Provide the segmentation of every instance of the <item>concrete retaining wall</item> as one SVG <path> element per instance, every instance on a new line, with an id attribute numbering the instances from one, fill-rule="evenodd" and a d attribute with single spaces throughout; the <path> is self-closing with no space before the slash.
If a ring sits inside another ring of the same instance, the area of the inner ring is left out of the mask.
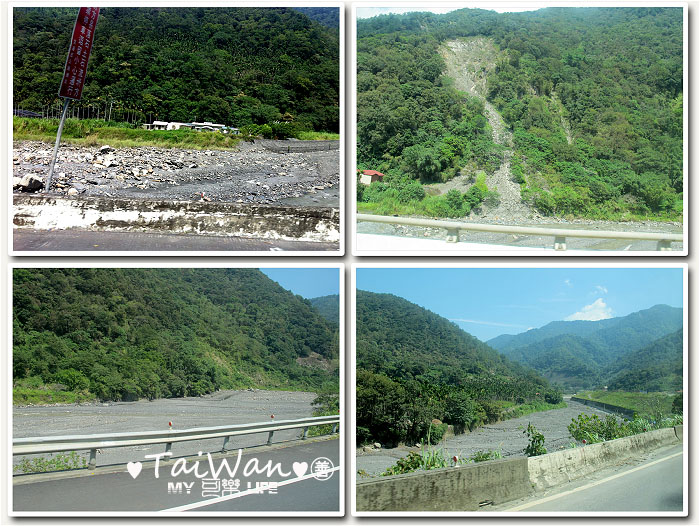
<path id="1" fill-rule="evenodd" d="M 540 456 L 528 458 L 528 469 L 532 485 L 535 490 L 541 490 L 586 476 L 600 469 L 621 463 L 631 458 L 663 446 L 675 444 L 679 442 L 674 428 L 665 428 L 623 438 L 560 451 Z"/>
<path id="2" fill-rule="evenodd" d="M 468 465 L 460 467 L 439 469 L 418 473 L 412 473 L 359 482 L 356 486 L 356 506 L 358 511 L 460 511 L 478 510 L 480 503 L 488 502 L 496 504 L 523 497 L 530 493 L 527 458 L 522 457 Z"/>
<path id="3" fill-rule="evenodd" d="M 339 242 L 339 210 L 332 208 L 300 207 L 286 207 L 208 202 L 181 202 L 150 200 L 93 198 L 75 198 L 14 195 L 13 223 L 16 228 L 30 228 L 39 230 L 75 228 L 89 230 L 110 230 L 167 233 L 183 233 L 254 238 L 327 242 Z"/>
<path id="4" fill-rule="evenodd" d="M 602 402 L 585 399 L 577 397 L 572 397 L 571 400 L 577 402 L 581 403 L 590 407 L 595 407 L 607 411 L 615 413 L 620 414 L 631 420 L 634 419 L 634 411 L 627 408 L 622 407 L 609 404 Z"/>
<path id="5" fill-rule="evenodd" d="M 448 468 L 381 478 L 367 481 L 359 481 L 356 486 L 356 511 L 467 511 L 479 509 L 479 504 L 486 502 L 497 504 L 517 499 L 538 491 L 589 475 L 600 469 L 622 463 L 631 458 L 663 446 L 673 445 L 682 441 L 683 433 L 682 425 L 614 440 L 561 451 L 535 457 L 524 457 L 480 463 L 454 468 Z"/>

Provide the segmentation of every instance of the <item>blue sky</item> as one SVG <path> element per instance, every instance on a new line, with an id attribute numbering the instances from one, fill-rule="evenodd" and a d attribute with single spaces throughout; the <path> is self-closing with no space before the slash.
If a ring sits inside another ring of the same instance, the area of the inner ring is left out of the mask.
<path id="1" fill-rule="evenodd" d="M 683 307 L 683 269 L 625 268 L 493 268 L 489 269 L 405 268 L 386 269 L 358 268 L 356 282 L 358 289 L 397 295 L 449 319 L 471 334 L 484 341 L 502 334 L 515 334 L 543 326 L 552 321 L 583 319 L 594 320 L 622 316 L 660 304 Z"/>
<path id="2" fill-rule="evenodd" d="M 284 288 L 307 299 L 334 294 L 339 294 L 339 268 L 261 268 L 259 269 L 271 279 L 277 282 Z"/>

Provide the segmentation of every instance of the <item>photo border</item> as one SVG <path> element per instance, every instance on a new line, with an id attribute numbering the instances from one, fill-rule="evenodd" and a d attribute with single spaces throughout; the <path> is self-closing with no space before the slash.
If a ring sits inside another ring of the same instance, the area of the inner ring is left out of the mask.
<path id="1" fill-rule="evenodd" d="M 293 511 L 261 512 L 242 511 L 221 512 L 192 511 L 184 512 L 154 511 L 150 512 L 135 511 L 113 512 L 87 511 L 13 511 L 13 476 L 12 469 L 7 470 L 5 482 L 7 486 L 7 513 L 10 518 L 39 517 L 154 517 L 204 518 L 223 517 L 345 517 L 346 504 L 345 500 L 347 464 L 346 453 L 346 439 L 348 422 L 345 396 L 346 378 L 345 325 L 345 263 L 302 263 L 286 264 L 279 262 L 264 262 L 252 263 L 242 262 L 200 261 L 188 262 L 172 261 L 155 264 L 132 259 L 117 261 L 90 261 L 84 259 L 75 263 L 29 260 L 11 262 L 8 266 L 7 283 L 8 296 L 6 305 L 9 315 L 6 322 L 6 342 L 8 350 L 6 361 L 7 373 L 10 379 L 7 383 L 5 395 L 8 399 L 4 408 L 8 411 L 7 429 L 5 436 L 7 440 L 7 448 L 5 452 L 8 468 L 13 465 L 12 444 L 13 439 L 12 352 L 13 347 L 12 330 L 13 273 L 15 269 L 58 268 L 142 268 L 155 269 L 176 268 L 209 269 L 244 268 L 327 269 L 338 268 L 339 304 L 339 403 L 340 411 L 339 448 L 339 510 L 331 512 L 297 512 Z"/>
<path id="2" fill-rule="evenodd" d="M 345 10 L 346 4 L 343 0 L 301 0 L 297 1 L 289 0 L 262 1 L 246 0 L 235 1 L 229 0 L 220 2 L 206 0 L 200 4 L 184 0 L 165 0 L 161 2 L 149 0 L 145 3 L 122 1 L 104 0 L 99 3 L 99 7 L 126 7 L 130 8 L 157 7 L 161 8 L 240 7 L 272 8 L 279 7 L 333 7 L 339 9 L 339 130 L 340 134 L 339 147 L 339 233 L 338 250 L 327 251 L 301 250 L 277 251 L 262 250 L 220 251 L 173 250 L 163 251 L 136 250 L 80 251 L 61 250 L 57 251 L 15 250 L 13 244 L 14 229 L 13 224 L 14 207 L 11 177 L 8 177 L 7 215 L 8 219 L 8 252 L 10 256 L 36 257 L 69 256 L 111 257 L 118 256 L 147 257 L 193 256 L 220 257 L 244 257 L 248 256 L 273 257 L 302 256 L 336 257 L 345 255 L 346 238 L 345 219 L 346 183 L 346 105 L 345 78 L 346 60 Z M 14 0 L 1 7 L 7 8 L 7 33 L 5 38 L 8 54 L 6 58 L 9 70 L 6 108 L 9 116 L 7 126 L 7 158 L 8 174 L 13 174 L 13 111 L 13 9 L 23 7 L 82 7 L 81 3 L 71 0 L 48 1 Z"/>
<path id="3" fill-rule="evenodd" d="M 490 263 L 486 264 L 472 263 L 444 263 L 436 262 L 431 264 L 397 263 L 353 263 L 351 268 L 350 293 L 351 302 L 350 315 L 350 348 L 354 351 L 351 355 L 347 374 L 348 384 L 351 390 L 349 413 L 351 425 L 348 430 L 350 453 L 350 468 L 349 493 L 351 516 L 357 517 L 467 517 L 484 519 L 503 518 L 515 519 L 548 517 L 569 518 L 589 517 L 602 518 L 690 518 L 689 469 L 689 425 L 695 425 L 689 410 L 689 377 L 691 373 L 689 366 L 689 314 L 688 263 L 665 263 L 661 262 L 652 264 L 632 263 Z M 357 511 L 356 504 L 357 463 L 356 458 L 357 443 L 356 436 L 356 377 L 357 359 L 356 355 L 357 283 L 357 269 L 385 269 L 413 268 L 418 269 L 561 269 L 569 268 L 588 269 L 608 268 L 613 269 L 630 269 L 635 268 L 658 269 L 683 269 L 683 361 L 684 373 L 683 377 L 684 407 L 683 446 L 683 512 L 548 512 L 468 511 Z"/>
<path id="4" fill-rule="evenodd" d="M 482 257 L 486 256 L 505 257 L 588 257 L 592 256 L 603 257 L 617 256 L 622 257 L 676 257 L 689 255 L 689 241 L 688 222 L 690 218 L 688 193 L 689 169 L 688 145 L 689 139 L 689 57 L 688 14 L 689 2 L 654 0 L 592 0 L 584 2 L 549 0 L 518 1 L 514 0 L 496 0 L 492 2 L 481 0 L 457 3 L 453 1 L 438 2 L 431 4 L 424 1 L 404 1 L 388 0 L 381 2 L 361 1 L 353 2 L 349 38 L 351 52 L 349 62 L 350 72 L 349 99 L 349 136 L 355 138 L 348 152 L 348 173 L 351 177 L 348 195 L 351 226 L 351 255 L 356 256 L 386 256 L 395 257 L 418 256 L 445 256 L 452 257 L 465 256 Z M 585 250 L 565 250 L 561 251 L 538 249 L 516 248 L 473 250 L 447 247 L 443 250 L 360 250 L 357 246 L 357 183 L 356 178 L 357 162 L 357 9 L 370 7 L 407 8 L 418 10 L 422 7 L 426 9 L 499 8 L 592 7 L 683 7 L 683 194 L 683 250 L 663 251 Z"/>

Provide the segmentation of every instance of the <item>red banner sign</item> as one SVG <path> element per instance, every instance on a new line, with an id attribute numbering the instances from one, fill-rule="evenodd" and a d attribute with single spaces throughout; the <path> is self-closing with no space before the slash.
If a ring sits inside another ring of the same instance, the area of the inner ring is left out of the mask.
<path id="1" fill-rule="evenodd" d="M 99 13 L 99 8 L 91 8 L 81 7 L 74 28 L 70 48 L 64 69 L 64 73 L 60 89 L 59 96 L 77 100 L 81 99 L 88 63 L 93 41 L 94 33 Z"/>

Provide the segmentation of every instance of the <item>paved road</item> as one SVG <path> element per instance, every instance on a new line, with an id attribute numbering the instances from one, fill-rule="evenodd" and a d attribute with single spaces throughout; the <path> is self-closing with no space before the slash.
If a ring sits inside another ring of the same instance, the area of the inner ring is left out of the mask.
<path id="1" fill-rule="evenodd" d="M 627 465 L 608 470 L 595 475 L 593 481 L 589 478 L 556 490 L 553 494 L 542 496 L 513 505 L 502 507 L 504 511 L 538 512 L 542 511 L 577 512 L 608 512 L 683 511 L 683 446 L 679 445 L 657 450 L 635 465 Z"/>
<path id="2" fill-rule="evenodd" d="M 13 247 L 15 251 L 105 252 L 120 251 L 139 251 L 160 252 L 175 251 L 179 253 L 188 251 L 199 252 L 225 252 L 260 251 L 264 252 L 289 251 L 339 251 L 339 243 L 256 239 L 199 235 L 142 233 L 134 232 L 68 230 L 43 231 L 24 229 L 13 229 Z"/>
<path id="3" fill-rule="evenodd" d="M 222 468 L 218 476 L 219 483 L 208 476 L 210 471 L 208 459 L 201 459 L 195 472 L 172 475 L 178 463 L 160 464 L 156 479 L 154 466 L 145 464 L 135 479 L 123 466 L 118 472 L 100 472 L 87 476 L 67 478 L 31 483 L 22 483 L 15 478 L 13 492 L 13 511 L 80 511 L 84 512 L 99 511 L 309 511 L 329 512 L 339 511 L 341 471 L 335 471 L 326 479 L 317 480 L 311 473 L 316 472 L 314 460 L 322 458 L 329 459 L 336 468 L 340 465 L 339 440 L 322 440 L 297 444 L 282 448 L 243 452 L 234 475 L 230 477 L 220 458 L 213 457 L 214 469 Z M 204 506 L 197 504 L 222 496 L 223 480 L 240 481 L 239 491 L 243 496 Z M 256 485 L 267 482 L 286 482 L 277 486 L 277 493 L 245 494 L 248 488 L 255 489 Z M 270 461 L 274 472 L 271 476 L 247 471 L 256 464 L 262 470 Z M 189 495 L 181 485 L 182 492 L 169 491 L 169 484 L 186 483 L 192 488 Z M 234 469 L 238 455 L 236 451 L 226 457 L 229 466 Z M 196 458 L 187 460 L 187 469 L 195 468 Z M 197 478 L 194 473 L 199 473 L 203 478 Z M 280 470 L 273 469 L 279 463 Z M 211 494 L 201 495 L 212 490 Z"/>

